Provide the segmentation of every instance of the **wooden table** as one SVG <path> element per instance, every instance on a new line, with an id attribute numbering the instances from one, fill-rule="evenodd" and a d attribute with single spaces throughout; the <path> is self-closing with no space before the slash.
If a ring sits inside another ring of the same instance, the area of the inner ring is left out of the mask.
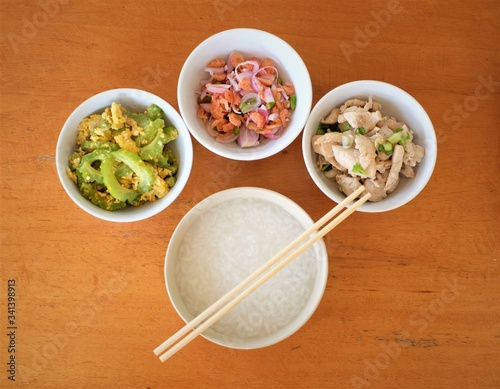
<path id="1" fill-rule="evenodd" d="M 12 1 L 1 2 L 1 222 L 0 387 L 64 388 L 500 388 L 499 158 L 500 4 L 497 0 L 440 2 L 432 1 L 311 2 L 175 1 L 128 2 Z M 58 180 L 54 157 L 59 131 L 73 108 L 95 93 L 118 87 L 136 87 L 160 95 L 178 109 L 176 91 L 178 76 L 186 57 L 202 40 L 219 31 L 237 26 L 264 29 L 286 40 L 299 52 L 311 73 L 315 104 L 323 94 L 343 83 L 360 79 L 375 79 L 395 84 L 412 94 L 430 114 L 438 136 L 438 161 L 432 178 L 423 192 L 406 206 L 383 214 L 356 213 L 325 239 L 329 254 L 329 279 L 324 298 L 311 320 L 293 336 L 269 348 L 247 351 L 225 349 L 200 337 L 163 365 L 151 350 L 184 324 L 170 303 L 164 283 L 164 257 L 169 240 L 180 219 L 201 199 L 221 189 L 243 186 L 262 186 L 289 196 L 316 220 L 333 206 L 308 177 L 302 158 L 300 137 L 279 155 L 258 162 L 237 162 L 237 175 L 229 160 L 216 156 L 194 141 L 194 167 L 186 188 L 171 208 L 148 220 L 125 224 L 105 222 L 84 213 L 69 199 Z M 9 280 L 15 280 L 14 324 L 8 323 Z M 10 357 L 15 357 L 14 369 L 10 370 Z M 217 185 L 208 185 L 207 176 Z"/>

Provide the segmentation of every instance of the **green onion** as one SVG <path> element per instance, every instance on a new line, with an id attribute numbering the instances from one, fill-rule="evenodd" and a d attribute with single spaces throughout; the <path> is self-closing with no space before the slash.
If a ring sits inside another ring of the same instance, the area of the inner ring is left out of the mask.
<path id="1" fill-rule="evenodd" d="M 380 144 L 377 149 L 378 152 L 382 152 L 384 151 L 384 147 L 383 144 Z"/>
<path id="2" fill-rule="evenodd" d="M 283 85 L 283 81 L 281 77 L 278 77 L 277 80 L 278 83 L 282 85 Z"/>
<path id="3" fill-rule="evenodd" d="M 400 127 L 395 130 L 396 133 L 404 131 L 402 130 L 404 129 Z"/>
<path id="4" fill-rule="evenodd" d="M 402 139 L 403 135 L 401 132 L 395 132 L 397 133 L 393 133 L 388 139 L 387 137 L 387 141 L 394 145 L 395 144 L 399 142 Z"/>
<path id="5" fill-rule="evenodd" d="M 211 96 L 207 96 L 209 95 L 205 96 L 200 102 L 201 103 L 210 103 L 211 101 Z"/>
<path id="6" fill-rule="evenodd" d="M 387 142 L 382 145 L 385 152 L 391 151 L 392 153 L 393 145 L 389 142 Z"/>
<path id="7" fill-rule="evenodd" d="M 385 153 L 387 156 L 391 156 L 393 152 L 392 150 L 388 151 L 385 151 Z"/>
<path id="8" fill-rule="evenodd" d="M 359 162 L 357 163 L 355 163 L 352 169 L 353 172 L 361 174 L 364 176 L 368 176 L 367 175 L 366 171 L 362 168 Z"/>
<path id="9" fill-rule="evenodd" d="M 235 127 L 234 132 L 235 135 L 238 135 L 240 132 L 240 128 L 239 127 Z"/>
<path id="10" fill-rule="evenodd" d="M 364 128 L 363 127 L 359 127 L 355 129 L 355 134 L 364 135 L 365 135 L 366 132 Z"/>
<path id="11" fill-rule="evenodd" d="M 343 125 L 342 132 L 347 131 L 350 129 L 350 125 L 347 123 L 346 123 Z"/>
<path id="12" fill-rule="evenodd" d="M 292 111 L 295 110 L 296 106 L 296 101 L 297 97 L 296 94 L 292 94 L 290 97 L 290 107 Z"/>
<path id="13" fill-rule="evenodd" d="M 324 172 L 332 169 L 332 165 L 331 164 L 327 164 L 323 166 L 321 170 Z"/>
<path id="14" fill-rule="evenodd" d="M 321 127 L 317 127 L 319 128 L 316 130 L 316 135 L 324 135 L 325 133 L 325 132 Z"/>
<path id="15" fill-rule="evenodd" d="M 274 101 L 266 103 L 266 108 L 270 110 L 275 104 L 275 102 Z"/>

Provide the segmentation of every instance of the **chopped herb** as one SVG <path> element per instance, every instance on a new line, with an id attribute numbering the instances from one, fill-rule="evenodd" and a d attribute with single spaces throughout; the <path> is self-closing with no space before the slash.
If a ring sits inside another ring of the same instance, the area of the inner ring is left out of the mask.
<path id="1" fill-rule="evenodd" d="M 325 130 L 323 128 L 319 127 L 318 126 L 316 133 L 316 135 L 323 135 L 325 134 Z"/>
<path id="2" fill-rule="evenodd" d="M 297 97 L 296 94 L 292 94 L 290 97 L 290 107 L 292 111 L 295 110 L 296 106 L 296 101 Z"/>
<path id="3" fill-rule="evenodd" d="M 365 135 L 366 132 L 364 128 L 363 127 L 359 127 L 355 129 L 355 134 L 364 135 Z"/>
<path id="4" fill-rule="evenodd" d="M 358 162 L 356 163 L 355 163 L 352 169 L 353 172 L 361 174 L 364 176 L 368 176 L 367 175 L 366 171 L 362 168 L 359 162 Z"/>
<path id="5" fill-rule="evenodd" d="M 238 135 L 240 132 L 240 128 L 239 127 L 235 127 L 234 132 L 235 135 Z"/>
<path id="6" fill-rule="evenodd" d="M 397 133 L 393 133 L 388 139 L 387 137 L 387 141 L 394 145 L 395 144 L 399 142 L 402 139 L 403 135 L 401 132 L 395 132 Z"/>

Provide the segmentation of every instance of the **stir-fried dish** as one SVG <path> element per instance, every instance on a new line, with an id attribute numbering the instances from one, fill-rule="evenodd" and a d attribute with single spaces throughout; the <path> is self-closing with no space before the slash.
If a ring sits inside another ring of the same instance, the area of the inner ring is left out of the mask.
<path id="1" fill-rule="evenodd" d="M 217 58 L 210 61 L 204 69 L 209 75 L 209 79 L 201 81 L 202 87 L 201 92 L 198 97 L 198 116 L 205 121 L 207 132 L 219 142 L 224 143 L 231 143 L 236 141 L 240 147 L 253 147 L 258 145 L 263 138 L 275 139 L 279 138 L 288 125 L 291 114 L 297 104 L 294 85 L 290 82 L 284 82 L 279 76 L 275 61 L 269 58 L 257 58 L 245 59 L 242 54 L 232 51 L 227 60 Z"/>
<path id="2" fill-rule="evenodd" d="M 321 120 L 316 134 L 312 139 L 313 149 L 318 155 L 318 166 L 326 176 L 337 182 L 339 190 L 348 196 L 363 184 L 371 196 L 370 201 L 379 201 L 395 190 L 399 183 L 400 176 L 411 178 L 415 177 L 414 169 L 424 156 L 424 147 L 413 143 L 413 131 L 405 124 L 392 117 L 382 115 L 381 111 L 382 105 L 371 98 L 367 101 L 361 100 L 356 98 L 346 101 L 342 106 L 333 108 L 329 115 Z"/>
<path id="3" fill-rule="evenodd" d="M 119 104 L 113 102 L 102 114 L 94 114 L 86 118 L 79 124 L 76 142 L 77 148 L 70 156 L 67 174 L 78 186 L 81 194 L 94 204 L 108 211 L 112 211 L 126 207 L 127 205 L 138 206 L 164 197 L 175 183 L 178 166 L 177 160 L 172 152 L 166 145 L 178 136 L 178 131 L 174 126 L 166 125 L 161 108 L 154 104 L 150 105 L 144 113 L 129 112 Z"/>

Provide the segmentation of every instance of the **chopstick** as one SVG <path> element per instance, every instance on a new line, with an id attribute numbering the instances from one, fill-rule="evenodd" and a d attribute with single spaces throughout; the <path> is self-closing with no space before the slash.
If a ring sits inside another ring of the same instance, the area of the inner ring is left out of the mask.
<path id="1" fill-rule="evenodd" d="M 260 286 L 322 238 L 368 200 L 370 196 L 369 192 L 356 202 L 321 230 L 317 231 L 327 222 L 361 194 L 366 189 L 361 186 L 315 223 L 260 267 L 195 318 L 188 323 L 154 350 L 155 355 L 159 356 L 160 360 L 164 362 L 216 322 Z M 315 232 L 317 233 L 301 246 L 297 246 Z M 184 336 L 193 329 L 192 333 L 180 340 Z M 254 284 L 242 291 L 253 282 Z M 167 348 L 169 350 L 162 354 Z M 294 249 L 296 250 L 289 254 Z"/>

